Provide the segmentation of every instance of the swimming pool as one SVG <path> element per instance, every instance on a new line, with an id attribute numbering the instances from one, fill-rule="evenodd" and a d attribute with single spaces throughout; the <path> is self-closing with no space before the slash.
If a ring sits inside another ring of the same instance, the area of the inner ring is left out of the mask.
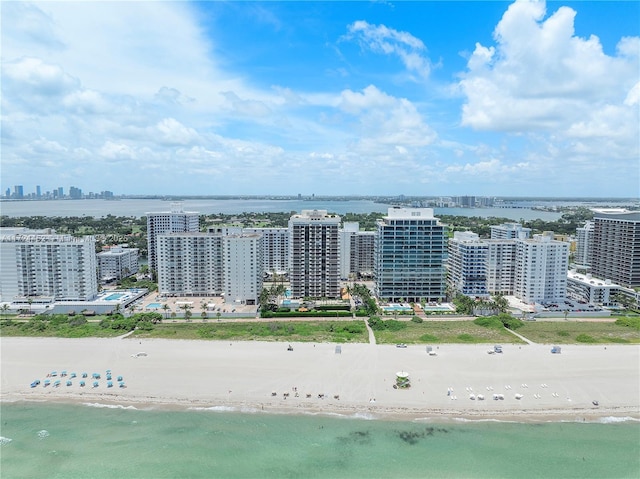
<path id="1" fill-rule="evenodd" d="M 384 306 L 382 309 L 385 311 L 393 311 L 391 312 L 400 311 L 412 311 L 412 308 L 409 306 L 405 306 L 398 304 L 391 304 L 387 306 Z"/>
<path id="2" fill-rule="evenodd" d="M 153 302 L 155 303 L 150 303 L 145 307 L 148 309 L 158 309 L 162 308 L 162 304 L 161 303 Z"/>
<path id="3" fill-rule="evenodd" d="M 118 300 L 122 298 L 127 294 L 124 293 L 113 293 L 103 298 L 103 300 L 108 301 L 114 301 Z"/>

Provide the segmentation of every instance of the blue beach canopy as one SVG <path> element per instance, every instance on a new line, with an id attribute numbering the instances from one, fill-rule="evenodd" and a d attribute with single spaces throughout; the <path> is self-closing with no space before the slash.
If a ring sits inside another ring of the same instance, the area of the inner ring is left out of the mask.
<path id="1" fill-rule="evenodd" d="M 80 381 L 79 385 L 82 387 L 86 386 L 85 385 L 85 381 Z"/>
<path id="2" fill-rule="evenodd" d="M 87 378 L 88 377 L 88 373 L 84 372 L 83 371 L 82 376 L 83 378 Z"/>
<path id="3" fill-rule="evenodd" d="M 46 386 L 51 384 L 51 381 L 48 379 L 47 378 L 44 382 L 45 387 Z"/>
<path id="4" fill-rule="evenodd" d="M 113 387 L 113 383 L 112 381 L 108 381 L 107 383 L 107 387 L 109 387 L 109 388 Z"/>
<path id="5" fill-rule="evenodd" d="M 118 376 L 117 379 L 119 381 L 123 381 L 123 376 Z"/>
<path id="6" fill-rule="evenodd" d="M 67 382 L 66 380 L 66 386 L 70 386 L 72 385 L 72 381 L 68 380 Z"/>
<path id="7" fill-rule="evenodd" d="M 99 386 L 99 385 L 98 381 L 94 381 L 96 382 L 93 382 L 93 387 L 95 388 Z"/>

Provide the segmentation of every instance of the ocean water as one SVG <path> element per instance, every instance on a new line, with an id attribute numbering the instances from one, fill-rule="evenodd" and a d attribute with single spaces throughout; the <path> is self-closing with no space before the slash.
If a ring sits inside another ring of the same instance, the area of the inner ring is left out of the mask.
<path id="1" fill-rule="evenodd" d="M 284 415 L 213 410 L 143 410 L 99 405 L 71 405 L 36 403 L 6 403 L 1 405 L 0 473 L 2 478 L 280 478 L 583 478 L 636 478 L 640 476 L 640 423 L 634 421 L 595 423 L 553 423 L 531 424 L 488 421 L 443 423 L 426 420 L 403 422 L 306 415 Z"/>

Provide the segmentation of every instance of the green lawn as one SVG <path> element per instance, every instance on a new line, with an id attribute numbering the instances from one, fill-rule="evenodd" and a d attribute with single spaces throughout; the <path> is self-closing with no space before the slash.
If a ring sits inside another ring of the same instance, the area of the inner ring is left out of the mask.
<path id="1" fill-rule="evenodd" d="M 539 343 L 579 344 L 600 343 L 631 343 L 636 344 L 640 343 L 640 328 L 632 326 L 623 326 L 612 323 L 563 321 L 559 322 L 547 322 L 537 321 L 535 322 L 526 322 L 517 332 L 532 341 Z"/>
<path id="2" fill-rule="evenodd" d="M 245 340 L 307 342 L 368 342 L 368 335 L 363 321 L 301 321 L 281 322 L 265 320 L 258 322 L 242 322 L 234 323 L 230 322 L 190 323 L 167 323 L 155 325 L 151 331 L 136 331 L 132 337 L 139 338 L 194 339 L 215 340 Z"/>
<path id="3" fill-rule="evenodd" d="M 4 320 L 0 322 L 0 336 L 7 337 L 57 337 L 70 338 L 93 337 L 115 337 L 125 333 L 125 331 L 103 328 L 99 326 L 98 322 L 92 322 L 76 326 L 69 325 L 68 323 L 62 324 L 53 324 L 42 321 L 24 321 L 24 322 Z"/>
<path id="4" fill-rule="evenodd" d="M 482 343 L 508 343 L 525 344 L 520 339 L 503 329 L 488 328 L 476 325 L 471 321 L 432 321 L 426 320 L 422 323 L 404 322 L 406 328 L 394 331 L 387 330 L 379 331 L 374 331 L 377 343 L 385 344 L 408 343 L 406 344 L 449 343 L 477 344 Z"/>

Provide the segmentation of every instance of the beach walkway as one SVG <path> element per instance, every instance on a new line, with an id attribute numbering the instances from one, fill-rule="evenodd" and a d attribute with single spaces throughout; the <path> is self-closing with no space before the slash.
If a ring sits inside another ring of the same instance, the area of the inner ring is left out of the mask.
<path id="1" fill-rule="evenodd" d="M 366 327 L 368 332 L 369 338 L 369 344 L 374 345 L 376 345 L 376 341 L 374 333 L 368 323 L 368 318 L 365 318 L 364 321 Z"/>
<path id="2" fill-rule="evenodd" d="M 524 341 L 528 344 L 530 345 L 534 345 L 538 343 L 536 343 L 532 341 L 510 329 L 506 328 L 505 328 L 507 331 Z"/>

